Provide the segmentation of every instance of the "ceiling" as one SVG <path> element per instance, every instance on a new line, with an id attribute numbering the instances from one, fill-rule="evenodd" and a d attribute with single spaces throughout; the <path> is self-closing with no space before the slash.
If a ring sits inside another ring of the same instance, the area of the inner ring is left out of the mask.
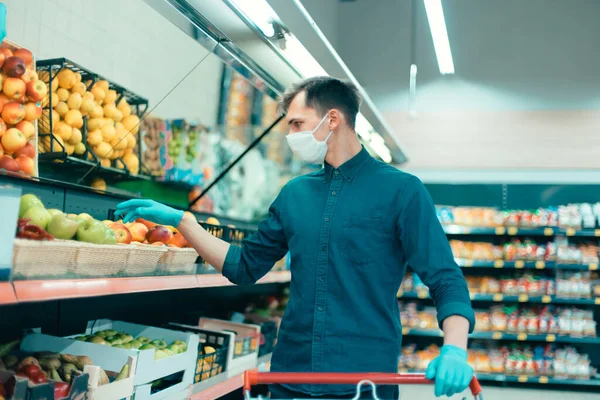
<path id="1" fill-rule="evenodd" d="M 456 0 L 443 2 L 446 21 L 456 72 L 455 76 L 440 76 L 422 0 L 416 0 L 417 8 L 415 46 L 418 69 L 417 86 L 418 106 L 422 109 L 433 109 L 458 107 L 469 109 L 541 109 L 600 108 L 600 53 L 597 49 L 600 42 L 600 0 Z M 338 2 L 318 0 L 301 0 L 332 43 L 344 61 L 382 110 L 406 109 L 411 47 L 411 0 L 358 0 L 351 2 Z"/>

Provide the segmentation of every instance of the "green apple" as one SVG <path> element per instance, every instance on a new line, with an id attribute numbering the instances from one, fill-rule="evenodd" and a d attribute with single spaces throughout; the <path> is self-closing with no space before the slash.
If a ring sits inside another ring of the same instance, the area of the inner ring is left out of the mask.
<path id="1" fill-rule="evenodd" d="M 148 343 L 149 344 L 145 344 L 138 349 L 140 350 L 145 350 L 156 349 L 156 346 L 152 344 Z"/>
<path id="2" fill-rule="evenodd" d="M 21 197 L 20 202 L 19 214 L 19 218 L 23 218 L 25 213 L 31 208 L 35 206 L 41 207 L 45 207 L 44 206 L 40 199 L 36 196 L 32 194 L 26 194 Z"/>
<path id="3" fill-rule="evenodd" d="M 80 218 L 86 220 L 93 220 L 93 217 L 90 215 L 86 213 L 81 213 L 77 216 Z"/>
<path id="4" fill-rule="evenodd" d="M 115 232 L 111 229 L 107 227 L 102 223 L 101 223 L 105 230 L 105 235 L 104 244 L 111 245 L 117 244 L 117 240 Z"/>
<path id="5" fill-rule="evenodd" d="M 50 213 L 42 206 L 33 206 L 26 211 L 23 216 L 24 219 L 29 219 L 29 224 L 35 225 L 45 230 L 47 227 L 51 219 Z"/>
<path id="6" fill-rule="evenodd" d="M 47 210 L 51 215 L 53 217 L 58 214 L 60 215 L 64 214 L 61 210 L 55 209 L 49 209 Z"/>
<path id="7" fill-rule="evenodd" d="M 108 343 L 103 339 L 97 336 L 91 336 L 93 337 L 89 337 L 86 341 L 92 343 L 106 345 L 108 345 Z"/>
<path id="8" fill-rule="evenodd" d="M 92 220 L 85 220 L 80 223 L 77 232 L 77 240 L 84 242 L 96 244 L 103 244 L 105 241 L 105 226 L 100 221 Z"/>
<path id="9" fill-rule="evenodd" d="M 136 339 L 143 344 L 150 343 L 151 340 L 147 337 L 143 336 L 140 336 Z"/>
<path id="10" fill-rule="evenodd" d="M 73 238 L 76 234 L 79 226 L 79 223 L 74 219 L 67 217 L 65 214 L 61 213 L 53 216 L 49 223 L 47 227 L 47 231 L 56 238 L 59 239 L 69 240 Z"/>
<path id="11" fill-rule="evenodd" d="M 141 342 L 136 339 L 129 342 L 129 343 L 133 349 L 139 349 L 143 344 Z"/>
<path id="12" fill-rule="evenodd" d="M 169 356 L 167 352 L 164 351 L 166 350 L 156 350 L 154 358 L 156 360 L 165 358 Z"/>

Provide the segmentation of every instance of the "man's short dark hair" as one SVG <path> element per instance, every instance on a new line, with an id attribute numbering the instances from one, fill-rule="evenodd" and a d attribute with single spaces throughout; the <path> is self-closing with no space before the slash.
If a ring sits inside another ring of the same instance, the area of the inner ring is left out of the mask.
<path id="1" fill-rule="evenodd" d="M 286 114 L 292 101 L 300 93 L 305 92 L 307 106 L 314 109 L 322 116 L 331 109 L 337 109 L 345 115 L 348 124 L 353 130 L 355 127 L 356 117 L 359 111 L 361 100 L 358 90 L 354 84 L 330 77 L 313 77 L 302 81 L 302 82 L 295 84 L 284 93 L 280 101 L 280 109 Z"/>

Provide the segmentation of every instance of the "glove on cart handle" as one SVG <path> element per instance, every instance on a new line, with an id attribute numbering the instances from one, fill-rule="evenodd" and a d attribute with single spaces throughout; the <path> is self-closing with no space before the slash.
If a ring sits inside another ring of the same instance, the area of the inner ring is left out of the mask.
<path id="1" fill-rule="evenodd" d="M 404 374 L 382 373 L 292 373 L 260 372 L 257 370 L 247 370 L 244 374 L 244 393 L 249 393 L 252 386 L 263 384 L 342 384 L 355 385 L 361 382 L 371 382 L 378 385 L 424 384 L 429 384 L 434 382 L 427 379 L 424 374 Z M 476 377 L 474 375 L 469 386 L 472 394 L 475 398 L 481 400 L 481 396 L 482 390 Z"/>

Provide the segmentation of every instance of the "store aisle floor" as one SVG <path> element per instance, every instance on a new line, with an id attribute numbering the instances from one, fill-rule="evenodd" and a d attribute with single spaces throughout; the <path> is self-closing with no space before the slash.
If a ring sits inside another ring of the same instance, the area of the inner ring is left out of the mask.
<path id="1" fill-rule="evenodd" d="M 600 400 L 600 393 L 591 393 L 549 390 L 525 389 L 490 387 L 485 387 L 483 395 L 484 400 Z M 432 400 L 436 399 L 433 393 L 433 388 L 428 391 L 421 386 L 403 386 L 401 390 L 401 400 L 411 400 L 415 399 L 424 400 Z M 454 396 L 453 399 L 459 400 L 463 398 L 472 399 L 470 393 L 466 392 L 463 394 Z"/>

